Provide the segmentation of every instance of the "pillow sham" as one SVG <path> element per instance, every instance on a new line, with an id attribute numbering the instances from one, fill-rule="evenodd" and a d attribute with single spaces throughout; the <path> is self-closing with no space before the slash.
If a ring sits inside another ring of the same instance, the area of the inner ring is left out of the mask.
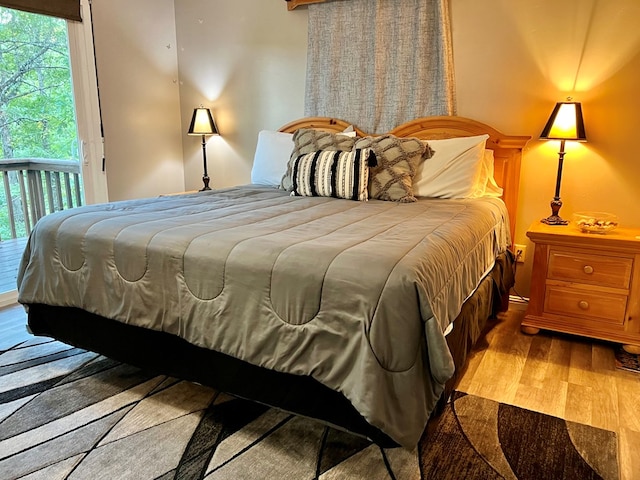
<path id="1" fill-rule="evenodd" d="M 291 163 L 301 155 L 315 152 L 321 150 L 344 151 L 351 151 L 355 143 L 355 138 L 345 135 L 332 133 L 314 129 L 304 128 L 296 131 L 293 135 L 294 148 L 287 166 L 287 170 L 281 180 L 280 187 L 291 192 L 293 187 L 291 177 Z"/>
<path id="2" fill-rule="evenodd" d="M 444 198 L 476 198 L 484 195 L 486 182 L 482 183 L 481 178 L 486 141 L 489 137 L 487 135 L 446 139 L 430 140 L 429 145 L 435 152 L 431 158 L 419 166 L 413 184 L 415 195 L 419 197 Z"/>
<path id="3" fill-rule="evenodd" d="M 291 162 L 292 170 L 292 196 L 321 196 L 363 201 L 368 200 L 369 163 L 376 160 L 370 149 L 357 149 L 349 152 L 326 150 L 301 155 Z"/>
<path id="4" fill-rule="evenodd" d="M 294 147 L 293 138 L 293 134 L 275 131 L 261 130 L 258 135 L 258 139 L 251 174 L 251 183 L 260 185 L 275 186 L 279 186 L 283 175 L 287 169 L 287 165 L 292 153 Z"/>
<path id="5" fill-rule="evenodd" d="M 369 198 L 407 203 L 416 201 L 412 185 L 414 176 L 417 168 L 425 159 L 431 157 L 432 151 L 426 143 L 416 138 L 401 138 L 388 134 L 375 137 L 364 137 L 356 140 L 354 148 L 372 148 L 377 160 L 377 166 L 371 168 L 369 183 Z"/>
<path id="6" fill-rule="evenodd" d="M 478 183 L 485 186 L 483 197 L 493 197 L 498 198 L 503 195 L 503 190 L 497 183 L 494 177 L 494 154 L 493 150 L 485 149 L 482 165 L 481 176 Z"/>
<path id="7" fill-rule="evenodd" d="M 342 132 L 340 132 L 341 135 L 345 135 L 351 137 L 355 137 L 357 136 L 357 132 L 355 130 L 353 125 L 349 125 L 349 126 L 345 128 Z"/>

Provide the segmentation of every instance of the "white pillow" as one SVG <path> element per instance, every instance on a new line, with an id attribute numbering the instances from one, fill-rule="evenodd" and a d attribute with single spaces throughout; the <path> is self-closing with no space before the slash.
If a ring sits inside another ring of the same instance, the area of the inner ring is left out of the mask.
<path id="1" fill-rule="evenodd" d="M 486 141 L 489 137 L 487 134 L 473 137 L 460 137 L 448 139 L 429 140 L 428 144 L 435 152 L 433 156 L 420 164 L 414 177 L 413 182 L 414 196 L 419 197 L 446 198 L 477 198 L 485 195 L 486 185 L 486 176 L 483 177 L 483 163 Z"/>
<path id="2" fill-rule="evenodd" d="M 287 165 L 294 147 L 293 138 L 293 134 L 274 131 L 263 130 L 259 132 L 257 144 L 251 174 L 251 184 L 257 184 L 278 187 L 287 169 Z"/>
<path id="3" fill-rule="evenodd" d="M 343 135 L 350 137 L 355 137 L 357 136 L 357 132 L 355 130 L 353 125 L 350 125 L 344 129 L 340 134 Z"/>
<path id="4" fill-rule="evenodd" d="M 496 182 L 494 176 L 494 154 L 493 150 L 485 149 L 482 165 L 481 175 L 478 183 L 485 186 L 484 197 L 493 197 L 500 198 L 503 194 L 503 190 Z"/>

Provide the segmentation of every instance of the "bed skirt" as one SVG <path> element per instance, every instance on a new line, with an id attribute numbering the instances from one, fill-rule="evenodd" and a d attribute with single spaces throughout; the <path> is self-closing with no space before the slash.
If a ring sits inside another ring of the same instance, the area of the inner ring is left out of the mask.
<path id="1" fill-rule="evenodd" d="M 377 428 L 369 424 L 342 394 L 328 388 L 311 377 L 282 373 L 253 365 L 221 353 L 195 346 L 178 337 L 165 333 L 125 324 L 75 308 L 58 307 L 31 303 L 28 307 L 28 326 L 34 335 L 51 337 L 68 344 L 99 353 L 113 359 L 155 372 L 197 382 L 239 397 L 246 398 L 297 414 L 318 419 L 329 424 L 366 437 L 383 447 L 398 446 L 395 442 Z M 489 318 L 508 306 L 508 293 L 514 282 L 513 271 L 513 256 L 508 252 L 498 258 L 492 271 L 483 280 L 475 292 L 465 303 L 454 323 L 454 329 L 446 336 L 456 367 L 454 375 L 447 383 L 441 402 L 445 401 L 452 392 L 463 369 L 468 353 L 480 337 Z"/>

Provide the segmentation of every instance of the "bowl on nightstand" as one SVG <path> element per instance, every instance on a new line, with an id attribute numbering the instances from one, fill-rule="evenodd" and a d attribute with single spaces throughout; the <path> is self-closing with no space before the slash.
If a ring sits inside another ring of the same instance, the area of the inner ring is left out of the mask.
<path id="1" fill-rule="evenodd" d="M 618 227 L 618 217 L 614 214 L 606 212 L 575 212 L 572 216 L 574 226 L 584 233 L 605 234 L 614 230 Z"/>

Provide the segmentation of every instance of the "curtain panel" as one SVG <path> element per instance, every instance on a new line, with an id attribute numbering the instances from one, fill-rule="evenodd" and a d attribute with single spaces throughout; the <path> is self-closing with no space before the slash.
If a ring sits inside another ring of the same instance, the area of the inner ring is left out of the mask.
<path id="1" fill-rule="evenodd" d="M 448 0 L 335 0 L 309 6 L 308 48 L 305 99 L 305 115 L 336 117 L 352 122 L 364 131 L 379 133 L 388 131 L 400 124 L 423 116 L 455 114 L 455 90 Z"/>
<path id="2" fill-rule="evenodd" d="M 76 21 L 82 21 L 81 15 L 80 0 L 49 0 L 45 1 L 41 0 L 0 0 L 0 6 L 21 10 L 33 13 L 49 15 Z"/>

